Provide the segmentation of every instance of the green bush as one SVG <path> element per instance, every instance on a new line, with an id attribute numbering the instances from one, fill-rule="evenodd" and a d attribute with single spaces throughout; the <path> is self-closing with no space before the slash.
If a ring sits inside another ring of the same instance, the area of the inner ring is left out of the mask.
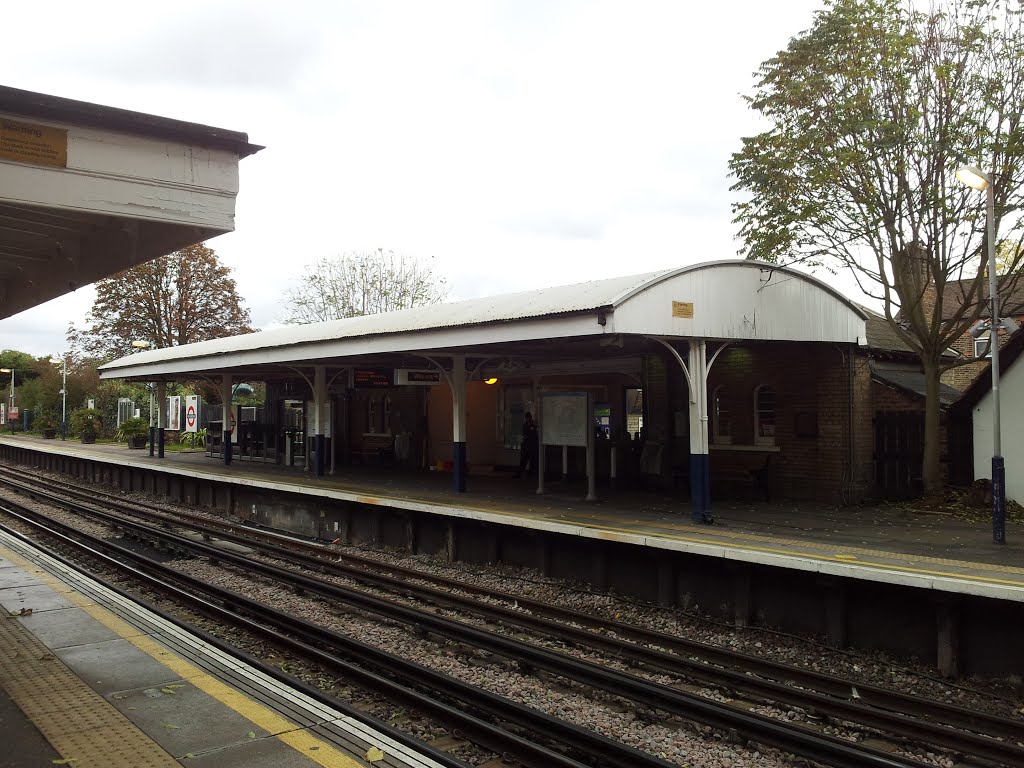
<path id="1" fill-rule="evenodd" d="M 70 419 L 70 428 L 72 433 L 81 437 L 97 436 L 102 429 L 104 421 L 102 413 L 98 410 L 94 408 L 81 408 L 72 412 Z"/>
<path id="2" fill-rule="evenodd" d="M 182 432 L 179 436 L 178 443 L 187 446 L 192 448 L 201 447 L 205 447 L 206 443 L 207 429 L 199 429 L 195 432 Z"/>
<path id="3" fill-rule="evenodd" d="M 141 417 L 133 417 L 123 420 L 118 427 L 114 438 L 119 442 L 123 442 L 127 443 L 132 438 L 147 436 L 148 438 L 150 428 L 148 420 Z"/>

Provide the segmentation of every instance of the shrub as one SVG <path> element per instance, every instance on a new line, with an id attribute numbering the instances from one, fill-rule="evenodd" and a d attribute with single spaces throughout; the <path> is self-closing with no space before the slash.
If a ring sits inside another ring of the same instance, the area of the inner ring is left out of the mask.
<path id="1" fill-rule="evenodd" d="M 192 432 L 182 432 L 179 436 L 178 443 L 194 448 L 199 447 L 205 447 L 206 443 L 207 430 L 205 428 Z"/>
<path id="2" fill-rule="evenodd" d="M 95 437 L 102 430 L 103 424 L 103 417 L 101 412 L 94 408 L 81 408 L 72 412 L 70 419 L 70 428 L 72 433 L 84 437 L 90 436 Z"/>
<path id="3" fill-rule="evenodd" d="M 148 420 L 141 417 L 131 417 L 121 422 L 117 429 L 115 437 L 119 442 L 128 442 L 133 438 L 148 436 L 150 427 Z"/>

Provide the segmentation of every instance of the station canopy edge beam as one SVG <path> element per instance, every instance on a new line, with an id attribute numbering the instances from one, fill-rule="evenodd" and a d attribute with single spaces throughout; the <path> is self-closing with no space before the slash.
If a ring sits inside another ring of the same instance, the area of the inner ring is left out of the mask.
<path id="1" fill-rule="evenodd" d="M 233 231 L 240 159 L 262 149 L 249 143 L 245 134 L 177 120 L 0 86 L 0 293 L 0 320 L 116 273 L 187 246 Z"/>

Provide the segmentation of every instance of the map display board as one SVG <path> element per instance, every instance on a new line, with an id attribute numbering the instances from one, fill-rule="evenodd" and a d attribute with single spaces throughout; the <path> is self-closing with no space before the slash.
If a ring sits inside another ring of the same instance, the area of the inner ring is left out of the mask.
<path id="1" fill-rule="evenodd" d="M 560 392 L 542 394 L 541 425 L 542 437 L 541 442 L 546 445 L 586 446 L 591 420 L 588 414 L 588 396 L 586 392 Z"/>

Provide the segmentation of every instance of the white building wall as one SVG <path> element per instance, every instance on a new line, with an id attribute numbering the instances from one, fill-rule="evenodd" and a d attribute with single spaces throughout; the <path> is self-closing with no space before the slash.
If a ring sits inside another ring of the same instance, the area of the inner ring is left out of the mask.
<path id="1" fill-rule="evenodd" d="M 1011 367 L 1000 377 L 1001 449 L 1005 464 L 1007 498 L 1024 504 L 1024 365 L 1019 362 Z M 992 396 L 990 391 L 982 399 L 973 411 L 974 474 L 975 478 L 991 478 L 991 461 L 993 453 L 992 414 Z"/>

